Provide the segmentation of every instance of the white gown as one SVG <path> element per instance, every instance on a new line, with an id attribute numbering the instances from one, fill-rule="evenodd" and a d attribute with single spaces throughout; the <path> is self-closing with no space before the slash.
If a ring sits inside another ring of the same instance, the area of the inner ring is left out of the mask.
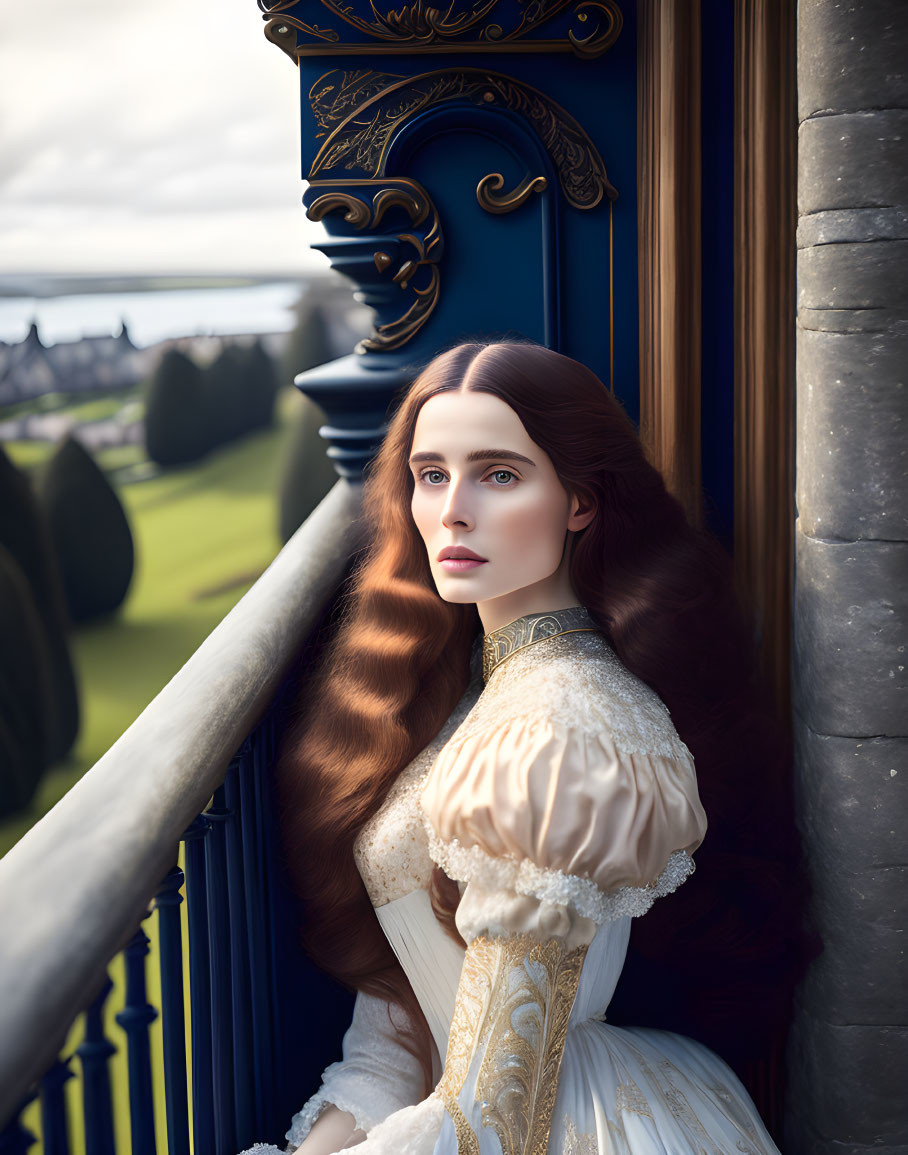
<path id="1" fill-rule="evenodd" d="M 659 699 L 620 664 L 581 608 L 523 619 L 486 640 L 486 663 L 493 671 L 482 694 L 474 683 L 434 742 L 402 772 L 383 806 L 357 839 L 356 860 L 384 931 L 409 980 L 433 1035 L 438 1086 L 423 1100 L 422 1070 L 396 1036 L 401 1010 L 361 993 L 344 1044 L 343 1059 L 326 1070 L 320 1090 L 294 1118 L 287 1139 L 293 1151 L 329 1103 L 351 1114 L 368 1138 L 354 1150 L 365 1155 L 779 1155 L 741 1083 L 723 1061 L 699 1043 L 665 1031 L 613 1027 L 605 1017 L 624 963 L 632 921 L 694 871 L 690 856 L 706 830 L 690 758 Z M 467 952 L 446 934 L 432 913 L 427 889 L 436 863 L 465 886 L 456 920 Z"/>

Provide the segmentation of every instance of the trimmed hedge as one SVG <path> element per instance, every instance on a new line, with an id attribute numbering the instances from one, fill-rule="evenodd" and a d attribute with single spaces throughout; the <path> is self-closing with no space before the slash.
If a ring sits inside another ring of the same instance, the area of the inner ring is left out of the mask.
<path id="1" fill-rule="evenodd" d="M 202 372 L 190 358 L 176 350 L 170 350 L 163 355 L 149 383 L 146 394 L 145 431 L 146 451 L 150 459 L 163 466 L 186 464 L 199 460 L 217 441 L 211 419 L 211 411 Z"/>
<path id="2" fill-rule="evenodd" d="M 25 575 L 10 551 L 0 544 L 0 728 L 0 817 L 4 817 L 21 809 L 29 803 L 40 781 L 46 766 L 52 692 L 52 676 L 45 631 Z"/>
<path id="3" fill-rule="evenodd" d="M 299 395 L 302 405 L 292 424 L 284 456 L 279 497 L 279 530 L 282 541 L 286 543 L 337 480 L 337 475 L 326 453 L 327 444 L 319 435 L 318 430 L 326 421 L 326 416 L 319 406 L 305 396 Z"/>
<path id="4" fill-rule="evenodd" d="M 131 581 L 134 567 L 134 549 L 132 536 L 124 509 L 116 493 L 88 451 L 75 438 L 69 437 L 62 441 L 37 475 L 37 494 L 47 518 L 59 562 L 65 596 L 72 621 L 82 622 L 111 613 L 123 603 Z"/>
<path id="5" fill-rule="evenodd" d="M 274 361 L 264 348 L 261 341 L 257 339 L 251 346 L 244 350 L 245 358 L 245 368 L 249 405 L 250 428 L 267 428 L 273 426 L 275 404 L 279 388 L 278 374 Z"/>
<path id="6" fill-rule="evenodd" d="M 76 680 L 67 637 L 69 624 L 65 598 L 58 565 L 45 518 L 26 475 L 13 464 L 0 445 L 0 545 L 6 548 L 22 573 L 41 624 L 50 673 L 46 683 L 48 699 L 45 710 L 46 730 L 42 744 L 48 763 L 62 759 L 73 746 L 79 730 L 79 704 Z"/>
<path id="7" fill-rule="evenodd" d="M 282 383 L 291 384 L 297 374 L 332 360 L 335 355 L 325 314 L 318 305 L 304 305 L 295 328 L 290 333 L 281 361 L 281 375 Z"/>

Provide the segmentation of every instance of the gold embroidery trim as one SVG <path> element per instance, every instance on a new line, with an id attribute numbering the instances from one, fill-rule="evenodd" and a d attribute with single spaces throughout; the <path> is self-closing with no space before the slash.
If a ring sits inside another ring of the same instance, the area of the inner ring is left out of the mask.
<path id="1" fill-rule="evenodd" d="M 496 1132 L 504 1155 L 546 1155 L 567 1028 L 587 947 L 583 946 L 569 951 L 557 939 L 541 943 L 526 935 L 484 941 L 483 949 L 495 952 L 495 977 L 488 1015 L 487 1042 L 477 1081 L 475 1100 L 481 1107 L 482 1123 Z"/>
<path id="2" fill-rule="evenodd" d="M 438 1086 L 438 1091 L 454 1125 L 458 1146 L 458 1155 L 479 1155 L 479 1145 L 477 1137 L 457 1100 L 462 1090 L 479 1041 L 480 1033 L 493 984 L 493 972 L 489 969 L 490 961 L 484 953 L 471 947 L 465 955 L 450 1032 L 443 1076 Z"/>
<path id="3" fill-rule="evenodd" d="M 586 607 L 576 606 L 552 612 L 527 615 L 485 635 L 483 642 L 483 677 L 486 682 L 495 669 L 511 655 L 541 641 L 572 632 L 599 632 Z"/>

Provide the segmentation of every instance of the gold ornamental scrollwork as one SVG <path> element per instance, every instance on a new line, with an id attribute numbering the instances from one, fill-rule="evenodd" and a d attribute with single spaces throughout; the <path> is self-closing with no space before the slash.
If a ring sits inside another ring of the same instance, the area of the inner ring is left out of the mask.
<path id="1" fill-rule="evenodd" d="M 342 211 L 345 220 L 358 231 L 378 229 L 385 216 L 394 209 L 401 209 L 410 222 L 410 228 L 396 233 L 395 240 L 405 255 L 391 277 L 402 291 L 410 291 L 415 299 L 402 315 L 391 322 L 380 324 L 356 347 L 359 352 L 391 351 L 409 342 L 427 321 L 437 305 L 440 293 L 440 277 L 438 263 L 443 251 L 443 240 L 438 212 L 429 194 L 418 182 L 408 179 L 380 180 L 334 180 L 320 181 L 310 179 L 310 191 L 317 194 L 307 210 L 307 218 L 319 222 L 329 213 Z M 394 257 L 381 248 L 372 255 L 377 271 L 383 275 L 394 263 Z"/>
<path id="2" fill-rule="evenodd" d="M 572 53 L 581 58 L 597 58 L 616 42 L 624 22 L 617 0 L 519 0 L 511 5 L 504 0 L 450 0 L 446 7 L 436 7 L 424 0 L 420 0 L 384 11 L 372 0 L 362 15 L 349 0 L 317 0 L 335 26 L 326 28 L 296 14 L 303 6 L 302 0 L 256 0 L 266 22 L 265 35 L 295 61 L 304 56 L 341 54 L 348 55 L 468 52 Z M 526 36 L 570 8 L 573 25 L 562 38 L 534 39 Z M 344 41 L 340 31 L 344 26 L 370 38 L 364 41 Z M 307 11 L 316 10 L 315 0 L 308 0 Z M 510 22 L 503 12 L 509 9 Z"/>
<path id="3" fill-rule="evenodd" d="M 500 108 L 519 115 L 533 129 L 548 153 L 567 201 L 577 209 L 592 209 L 605 197 L 614 201 L 618 192 L 609 181 L 602 158 L 587 133 L 569 113 L 539 90 L 504 74 L 476 67 L 434 71 L 411 77 L 365 70 L 328 72 L 316 81 L 308 95 L 319 130 L 317 137 L 325 139 L 310 169 L 308 180 L 323 179 L 331 170 L 358 171 L 371 178 L 383 177 L 392 141 L 407 121 L 425 111 L 447 103 L 471 104 L 482 108 Z M 485 186 L 482 197 L 497 191 L 502 187 Z"/>
<path id="4" fill-rule="evenodd" d="M 478 202 L 485 211 L 497 215 L 511 212 L 523 205 L 533 193 L 542 193 L 547 187 L 547 179 L 543 176 L 527 176 L 510 194 L 500 195 L 505 183 L 502 174 L 496 172 L 487 175 L 481 179 L 477 186 L 476 193 Z"/>

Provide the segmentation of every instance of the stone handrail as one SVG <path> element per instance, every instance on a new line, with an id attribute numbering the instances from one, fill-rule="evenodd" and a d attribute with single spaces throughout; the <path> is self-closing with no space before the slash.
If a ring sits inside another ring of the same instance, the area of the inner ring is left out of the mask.
<path id="1" fill-rule="evenodd" d="M 180 837 L 222 781 L 232 756 L 262 715 L 299 647 L 335 590 L 359 538 L 360 485 L 340 480 L 256 583 L 99 762 L 0 861 L 0 1127 L 12 1115 L 25 1092 L 54 1059 L 75 1016 L 90 1002 L 109 960 L 129 937 L 168 868 L 174 863 Z"/>

